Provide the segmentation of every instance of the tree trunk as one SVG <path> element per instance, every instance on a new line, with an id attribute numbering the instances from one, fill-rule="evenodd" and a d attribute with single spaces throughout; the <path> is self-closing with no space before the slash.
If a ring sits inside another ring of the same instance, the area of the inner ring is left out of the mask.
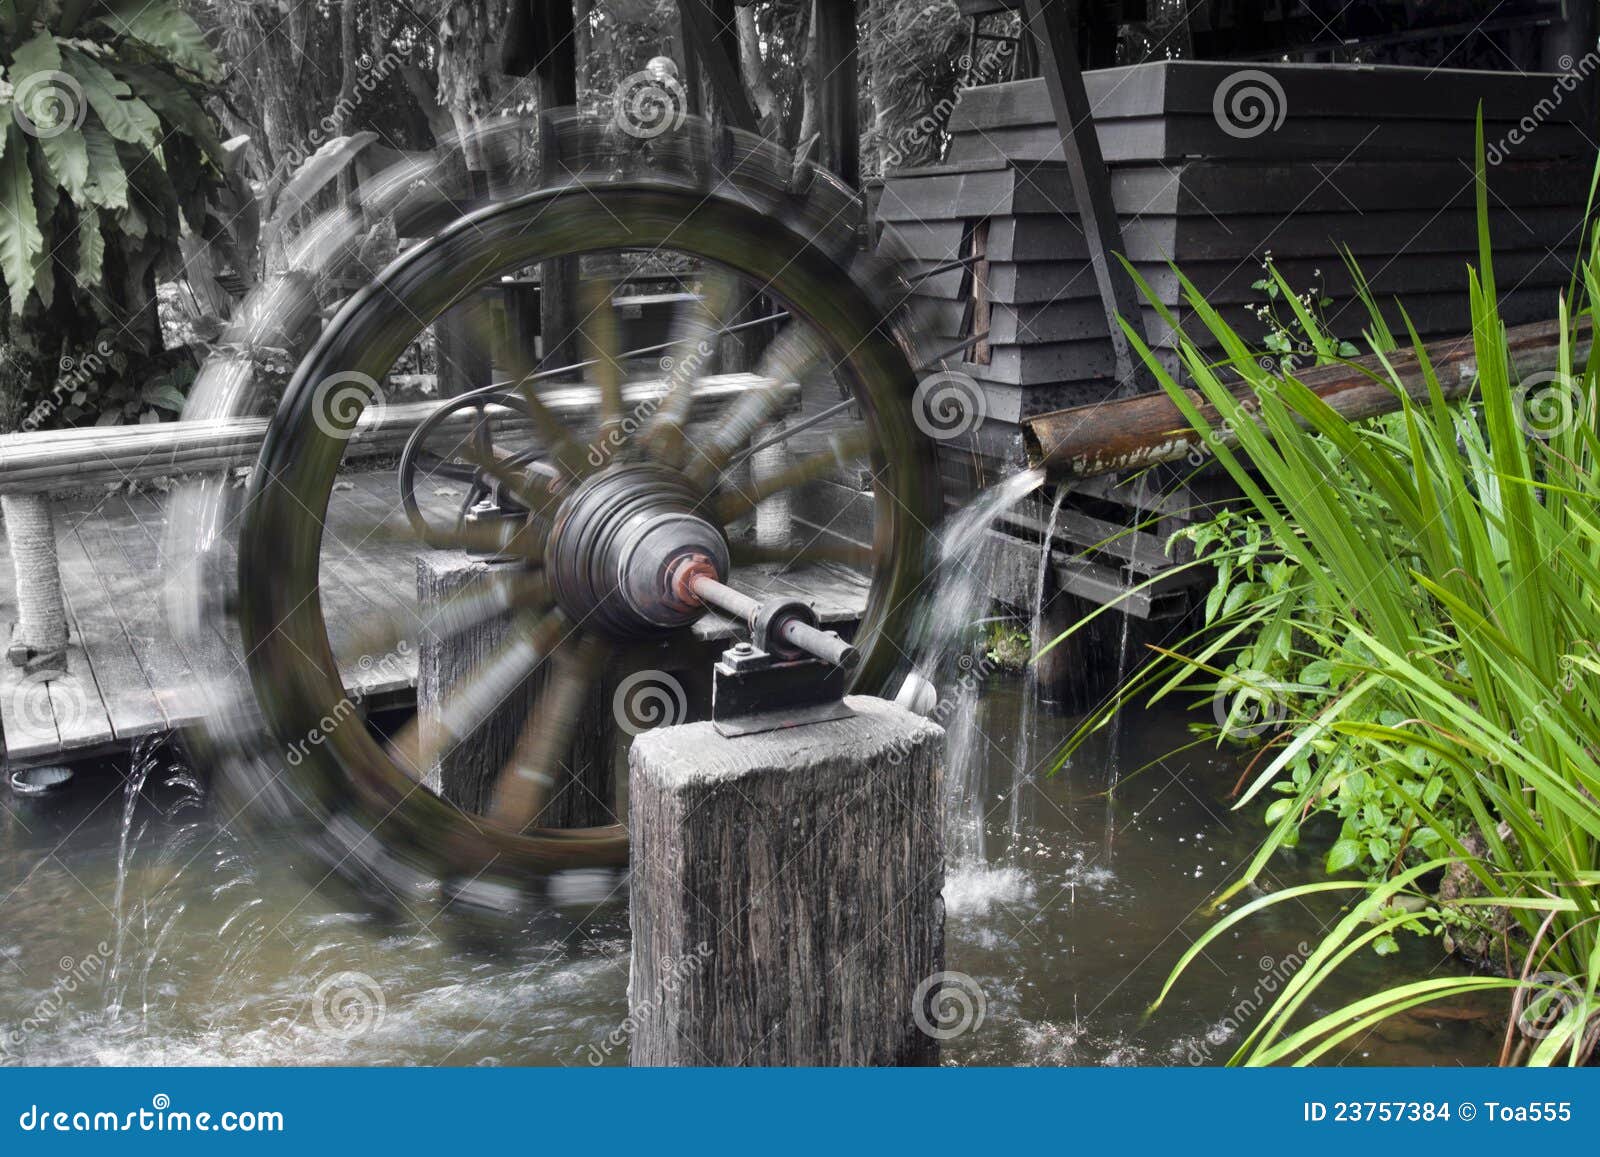
<path id="1" fill-rule="evenodd" d="M 754 6 L 736 7 L 736 15 L 741 71 L 758 119 L 762 135 L 775 138 L 780 128 L 776 123 L 777 97 L 768 77 L 760 49 L 760 39 Z"/>
<path id="2" fill-rule="evenodd" d="M 13 563 L 17 602 L 16 617 L 7 654 L 12 664 L 35 670 L 64 670 L 67 633 L 52 512 L 47 496 L 29 493 L 0 495 L 0 505 Z"/>
<path id="3" fill-rule="evenodd" d="M 805 45 L 800 67 L 802 82 L 802 109 L 798 128 L 791 145 L 797 148 L 820 131 L 819 104 L 819 82 L 817 62 L 817 22 L 814 12 L 804 21 Z M 815 0 L 807 7 L 814 10 Z"/>

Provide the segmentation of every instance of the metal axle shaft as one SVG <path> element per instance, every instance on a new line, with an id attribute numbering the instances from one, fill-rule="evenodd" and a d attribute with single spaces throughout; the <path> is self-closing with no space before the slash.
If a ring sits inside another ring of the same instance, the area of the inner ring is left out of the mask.
<path id="1" fill-rule="evenodd" d="M 821 630 L 794 614 L 781 614 L 769 627 L 769 633 L 797 650 L 847 670 L 853 669 L 861 661 L 858 650 L 835 633 Z M 708 573 L 697 571 L 687 577 L 686 587 L 699 601 L 723 611 L 747 624 L 752 631 L 757 631 L 764 605 L 758 600 L 726 585 Z"/>

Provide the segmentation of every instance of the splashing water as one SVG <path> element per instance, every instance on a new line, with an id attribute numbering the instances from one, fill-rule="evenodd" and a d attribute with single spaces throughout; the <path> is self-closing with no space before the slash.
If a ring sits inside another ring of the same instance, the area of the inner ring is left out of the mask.
<path id="1" fill-rule="evenodd" d="M 975 717 L 983 673 L 976 665 L 968 647 L 968 632 L 986 613 L 991 601 L 999 552 L 984 549 L 984 539 L 995 519 L 1044 484 L 1044 471 L 1035 469 L 1017 473 L 979 494 L 972 503 L 951 518 L 940 535 L 933 587 L 935 594 L 917 633 L 914 651 L 916 672 L 939 691 L 932 715 L 947 731 L 945 797 L 947 858 L 957 864 L 984 861 L 986 854 L 983 804 L 979 787 L 982 751 L 986 741 Z"/>

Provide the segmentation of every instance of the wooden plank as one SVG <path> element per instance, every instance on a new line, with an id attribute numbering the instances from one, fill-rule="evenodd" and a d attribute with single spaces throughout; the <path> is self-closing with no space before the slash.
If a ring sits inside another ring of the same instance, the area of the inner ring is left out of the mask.
<path id="1" fill-rule="evenodd" d="M 893 222 L 884 224 L 882 245 L 900 250 L 914 257 L 926 259 L 938 263 L 953 261 L 962 255 L 961 250 L 965 229 L 962 220 L 940 221 Z"/>
<path id="2" fill-rule="evenodd" d="M 1361 65 L 1272 63 L 1249 66 L 1272 76 L 1282 88 L 1288 119 L 1381 118 L 1386 121 L 1451 121 L 1472 124 L 1478 101 L 1483 101 L 1485 122 L 1515 123 L 1550 96 L 1560 77 L 1554 74 Z M 1240 71 L 1240 64 L 1216 61 L 1158 61 L 1086 72 L 1086 95 L 1098 119 L 1122 119 L 1186 113 L 1211 117 L 1218 87 Z M 1053 110 L 1043 79 L 1031 79 L 966 89 L 950 119 L 951 132 L 1050 122 Z M 1581 124 L 1582 110 L 1562 101 L 1543 121 L 1548 127 Z"/>
<path id="3" fill-rule="evenodd" d="M 0 723 L 3 727 L 7 761 L 18 764 L 36 762 L 53 755 L 61 749 L 50 692 L 43 676 L 26 674 L 21 668 L 6 663 L 0 666 Z M 72 668 L 72 652 L 77 648 L 69 643 L 67 667 Z"/>
<path id="4" fill-rule="evenodd" d="M 1227 213 L 1179 218 L 1148 213 L 1123 218 L 1123 253 L 1133 261 L 1157 265 L 1172 259 L 1185 266 L 1204 261 L 1244 260 L 1258 266 L 1258 255 L 1266 251 L 1302 259 L 1322 259 L 1322 268 L 1342 273 L 1341 254 L 1347 249 L 1360 258 L 1472 252 L 1476 237 L 1476 212 L 1462 209 L 1374 212 L 1363 211 L 1287 214 Z M 1087 238 L 1074 217 L 1031 215 L 998 218 L 992 223 L 988 250 L 992 262 L 1081 262 L 1087 259 Z M 1505 251 L 1546 250 L 1554 244 L 1574 248 L 1582 221 L 1582 207 L 1535 208 L 1519 207 L 1490 210 L 1491 235 Z"/>
<path id="5" fill-rule="evenodd" d="M 66 600 L 76 622 L 78 640 L 84 649 L 115 737 L 120 740 L 129 741 L 172 726 L 122 625 L 121 620 L 81 540 L 76 526 L 60 536 L 58 551 Z"/>
<path id="6" fill-rule="evenodd" d="M 1278 129 L 1255 136 L 1240 136 L 1209 115 L 1178 113 L 1159 117 L 1095 122 L 1095 136 L 1105 160 L 1111 164 L 1173 162 L 1192 156 L 1220 159 L 1339 162 L 1345 160 L 1468 160 L 1475 154 L 1475 132 L 1472 123 L 1455 120 L 1376 122 L 1369 115 L 1318 120 L 1288 117 Z M 990 129 L 954 135 L 949 156 L 961 162 L 981 162 L 1003 157 L 1026 163 L 1064 160 L 1059 140 L 1047 123 Z M 1547 125 L 1518 144 L 1510 155 L 1521 161 L 1557 158 L 1584 158 L 1594 151 L 1575 126 Z M 1489 144 L 1501 140 L 1485 127 Z"/>
<path id="7" fill-rule="evenodd" d="M 160 543 L 163 524 L 161 512 L 147 499 L 119 494 L 109 497 L 99 508 L 98 514 L 79 523 L 79 537 L 93 562 L 166 718 L 174 725 L 201 717 L 205 708 L 200 680 L 208 674 L 204 663 L 191 663 L 187 648 L 174 638 L 166 616 Z"/>

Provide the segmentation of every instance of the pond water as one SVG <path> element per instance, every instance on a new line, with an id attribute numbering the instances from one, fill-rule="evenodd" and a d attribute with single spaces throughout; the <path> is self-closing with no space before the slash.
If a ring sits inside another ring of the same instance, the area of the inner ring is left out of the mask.
<path id="1" fill-rule="evenodd" d="M 572 886 L 553 907 L 509 927 L 432 914 L 428 924 L 397 911 L 379 918 L 282 847 L 236 836 L 191 776 L 162 760 L 130 794 L 125 765 L 79 775 L 67 794 L 39 803 L 8 798 L 0 815 L 0 1064 L 625 1064 L 627 1048 L 607 1045 L 627 1015 L 628 928 L 625 888 Z M 1206 900 L 1235 874 L 1262 835 L 1258 816 L 1229 812 L 1227 796 L 1241 769 L 1236 755 L 1203 748 L 1131 773 L 1188 738 L 1180 714 L 1125 716 L 1116 799 L 1106 799 L 1108 737 L 1055 777 L 1039 776 L 1014 839 L 1010 796 L 1021 706 L 1020 681 L 998 680 L 979 701 L 980 775 L 988 819 L 984 862 L 954 866 L 947 881 L 947 968 L 969 975 L 984 997 L 983 1021 L 945 1044 L 946 1064 L 1221 1064 L 1271 993 L 1293 969 L 1331 910 L 1290 904 L 1250 923 L 1195 964 L 1160 1011 L 1144 1015 L 1170 968 L 1208 921 Z M 1491 1063 L 1498 1047 L 1493 1017 L 1430 1008 L 1329 1058 L 1345 1063 Z M 1397 957 L 1365 960 L 1351 970 L 1344 996 L 1400 975 L 1449 966 L 1431 946 L 1412 943 Z M 1274 883 L 1315 878 L 1318 849 L 1309 846 L 1274 867 Z M 1037 712 L 1032 752 L 1042 759 L 1071 723 Z"/>

